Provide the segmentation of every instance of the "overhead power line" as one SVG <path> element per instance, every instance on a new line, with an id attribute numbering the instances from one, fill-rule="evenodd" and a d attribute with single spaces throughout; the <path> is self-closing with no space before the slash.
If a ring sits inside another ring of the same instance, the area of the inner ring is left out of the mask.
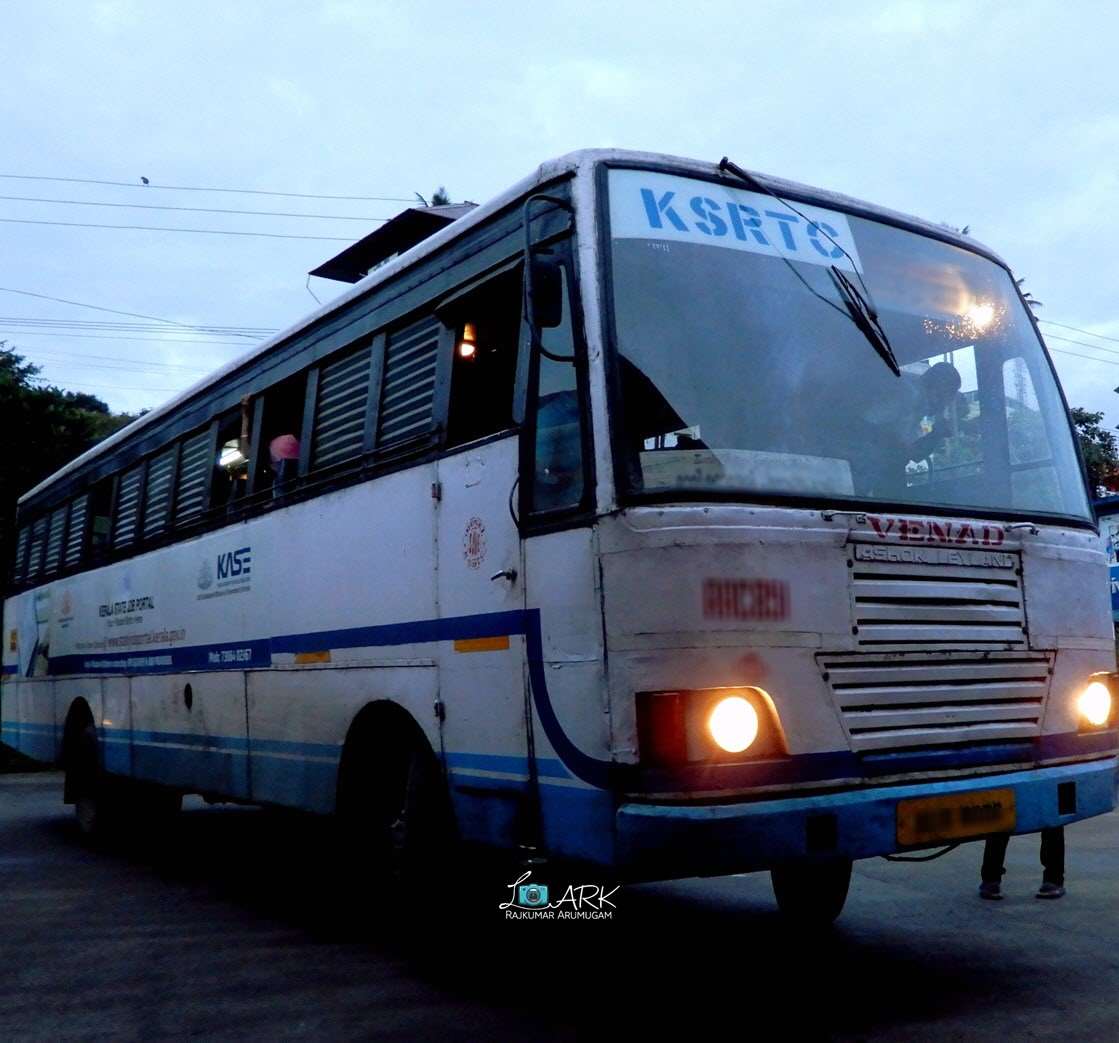
<path id="1" fill-rule="evenodd" d="M 106 185 L 136 189 L 225 193 L 260 195 L 280 197 L 352 201 L 365 201 L 415 203 L 414 197 L 394 197 L 347 195 L 333 195 L 310 193 L 272 191 L 223 187 L 207 187 L 128 182 L 85 178 L 0 173 L 0 178 L 6 179 Z"/>
<path id="2" fill-rule="evenodd" d="M 1038 322 L 1058 327 L 1090 336 L 1119 343 L 1119 337 L 1115 337 L 1097 333 L 1084 329 L 1043 318 L 1038 318 Z"/>
<path id="3" fill-rule="evenodd" d="M 1108 347 L 1104 345 L 1095 344 L 1054 334 L 1046 334 L 1045 337 L 1046 342 L 1053 340 L 1059 341 L 1088 348 L 1094 350 L 1119 355 L 1119 349 Z"/>
<path id="4" fill-rule="evenodd" d="M 203 331 L 216 328 L 196 324 L 192 324 L 150 315 L 110 308 L 25 290 L 0 286 L 0 291 L 64 304 L 117 315 L 148 320 L 194 331 Z M 277 332 L 271 329 L 259 328 L 266 333 Z M 227 329 L 236 329 L 236 327 L 223 327 Z"/>
<path id="5" fill-rule="evenodd" d="M 1095 362 L 1106 364 L 1119 366 L 1119 360 L 1107 359 L 1091 356 L 1069 351 L 1065 349 L 1055 348 L 1049 349 L 1054 352 Z"/>
<path id="6" fill-rule="evenodd" d="M 94 389 L 118 391 L 126 390 L 174 394 L 184 389 L 181 387 L 170 388 L 160 387 L 146 387 L 111 384 L 109 385 L 93 383 L 89 383 L 82 381 L 76 385 L 83 390 L 90 388 Z M 29 378 L 47 386 L 59 387 L 62 391 L 74 391 L 72 386 L 64 386 L 54 381 L 39 377 Z M 68 380 L 67 385 L 72 384 Z"/>
<path id="7" fill-rule="evenodd" d="M 85 363 L 89 360 L 127 364 L 132 366 L 190 370 L 200 372 L 209 372 L 212 367 L 202 367 L 179 363 L 173 363 L 131 358 L 126 356 L 103 355 L 61 351 L 48 348 L 41 351 L 36 351 L 36 357 L 52 362 Z"/>
<path id="8" fill-rule="evenodd" d="M 278 239 L 311 240 L 353 243 L 353 238 L 310 235 L 226 230 L 137 225 L 120 225 L 5 218 L 0 218 L 0 222 L 33 225 L 41 225 L 122 230 L 135 230 L 190 233 L 247 237 L 262 237 Z"/>
<path id="9" fill-rule="evenodd" d="M 89 334 L 77 333 L 0 329 L 0 340 L 7 338 L 16 339 L 30 336 L 75 339 L 103 339 L 113 341 L 120 341 L 162 344 L 167 346 L 193 344 L 217 346 L 233 346 L 244 349 L 245 345 L 243 341 L 212 340 L 201 338 L 188 338 L 178 336 L 177 331 L 170 331 L 168 337 L 136 337 L 124 335 L 102 334 Z"/>
<path id="10" fill-rule="evenodd" d="M 0 200 L 53 204 L 120 208 L 217 214 L 243 215 L 355 221 L 387 221 L 391 218 L 375 216 L 320 214 L 233 209 L 225 209 L 95 201 L 0 195 Z"/>

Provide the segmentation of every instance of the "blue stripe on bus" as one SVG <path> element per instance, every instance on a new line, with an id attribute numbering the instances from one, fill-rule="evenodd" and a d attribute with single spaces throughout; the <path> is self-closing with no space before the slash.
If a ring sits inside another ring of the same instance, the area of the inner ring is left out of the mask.
<path id="1" fill-rule="evenodd" d="M 445 761 L 449 768 L 456 768 L 503 772 L 528 776 L 528 758 L 524 756 L 516 756 L 450 752 L 445 754 Z M 542 778 L 554 778 L 567 779 L 571 777 L 559 760 L 548 758 L 538 758 L 536 762 L 538 775 Z"/>
<path id="2" fill-rule="evenodd" d="M 18 673 L 18 664 L 4 664 L 0 666 L 0 675 L 14 675 Z"/>
<path id="3" fill-rule="evenodd" d="M 617 770 L 612 762 L 590 757 L 572 743 L 561 726 L 548 695 L 544 669 L 539 610 L 518 610 L 278 636 L 269 639 L 154 650 L 139 653 L 72 655 L 51 658 L 48 672 L 53 675 L 126 671 L 130 673 L 171 673 L 186 670 L 244 669 L 271 665 L 273 653 L 288 654 L 337 648 L 381 647 L 511 635 L 524 635 L 534 705 L 543 728 L 566 770 L 584 781 L 601 788 L 609 788 Z"/>

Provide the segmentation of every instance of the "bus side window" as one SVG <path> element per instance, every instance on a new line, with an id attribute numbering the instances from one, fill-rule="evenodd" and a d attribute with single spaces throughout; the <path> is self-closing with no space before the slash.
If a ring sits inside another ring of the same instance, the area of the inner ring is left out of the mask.
<path id="1" fill-rule="evenodd" d="M 455 304 L 444 320 L 455 325 L 455 344 L 452 364 L 447 444 L 451 446 L 464 444 L 512 427 L 512 402 L 521 313 L 521 275 L 518 267 L 499 275 Z"/>
<path id="2" fill-rule="evenodd" d="M 306 375 L 301 373 L 270 388 L 264 394 L 263 415 L 259 445 L 254 447 L 257 455 L 254 483 L 254 493 L 271 488 L 277 496 L 298 476 L 306 386 Z"/>
<path id="3" fill-rule="evenodd" d="M 558 326 L 541 330 L 541 342 L 546 353 L 538 355 L 535 388 L 534 464 L 531 491 L 531 509 L 535 512 L 551 512 L 578 506 L 584 495 L 584 478 L 581 410 L 566 268 L 562 268 L 564 284 L 562 323 Z"/>
<path id="4" fill-rule="evenodd" d="M 247 395 L 239 409 L 227 413 L 222 419 L 218 430 L 217 449 L 211 486 L 210 506 L 215 508 L 231 505 L 247 493 L 250 452 L 251 401 Z"/>
<path id="5" fill-rule="evenodd" d="M 111 531 L 111 515 L 113 495 L 113 479 L 109 477 L 102 480 L 93 486 L 89 495 L 88 511 L 90 516 L 89 529 L 89 555 L 83 555 L 83 559 L 96 561 L 103 557 L 108 549 Z"/>

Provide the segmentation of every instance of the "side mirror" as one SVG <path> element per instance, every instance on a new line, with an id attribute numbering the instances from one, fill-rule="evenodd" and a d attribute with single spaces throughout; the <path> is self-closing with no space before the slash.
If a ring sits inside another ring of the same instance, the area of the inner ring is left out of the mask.
<path id="1" fill-rule="evenodd" d="M 532 258 L 528 271 L 528 282 L 526 290 L 531 302 L 531 318 L 538 329 L 559 327 L 563 320 L 563 280 L 562 267 L 556 258 L 538 256 Z"/>

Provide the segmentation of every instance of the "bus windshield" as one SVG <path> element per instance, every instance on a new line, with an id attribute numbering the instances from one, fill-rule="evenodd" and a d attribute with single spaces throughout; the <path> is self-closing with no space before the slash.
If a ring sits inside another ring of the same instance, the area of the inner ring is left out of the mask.
<path id="1" fill-rule="evenodd" d="M 911 231 L 819 206 L 796 203 L 794 211 L 770 195 L 669 174 L 614 168 L 609 175 L 612 291 L 621 399 L 619 424 L 631 491 L 661 496 L 712 493 L 764 500 L 767 495 L 819 501 L 880 502 L 950 510 L 1087 518 L 1091 515 L 1065 410 L 1050 365 L 1007 270 L 976 253 Z M 875 309 L 901 373 L 851 316 L 857 304 L 847 286 Z"/>

